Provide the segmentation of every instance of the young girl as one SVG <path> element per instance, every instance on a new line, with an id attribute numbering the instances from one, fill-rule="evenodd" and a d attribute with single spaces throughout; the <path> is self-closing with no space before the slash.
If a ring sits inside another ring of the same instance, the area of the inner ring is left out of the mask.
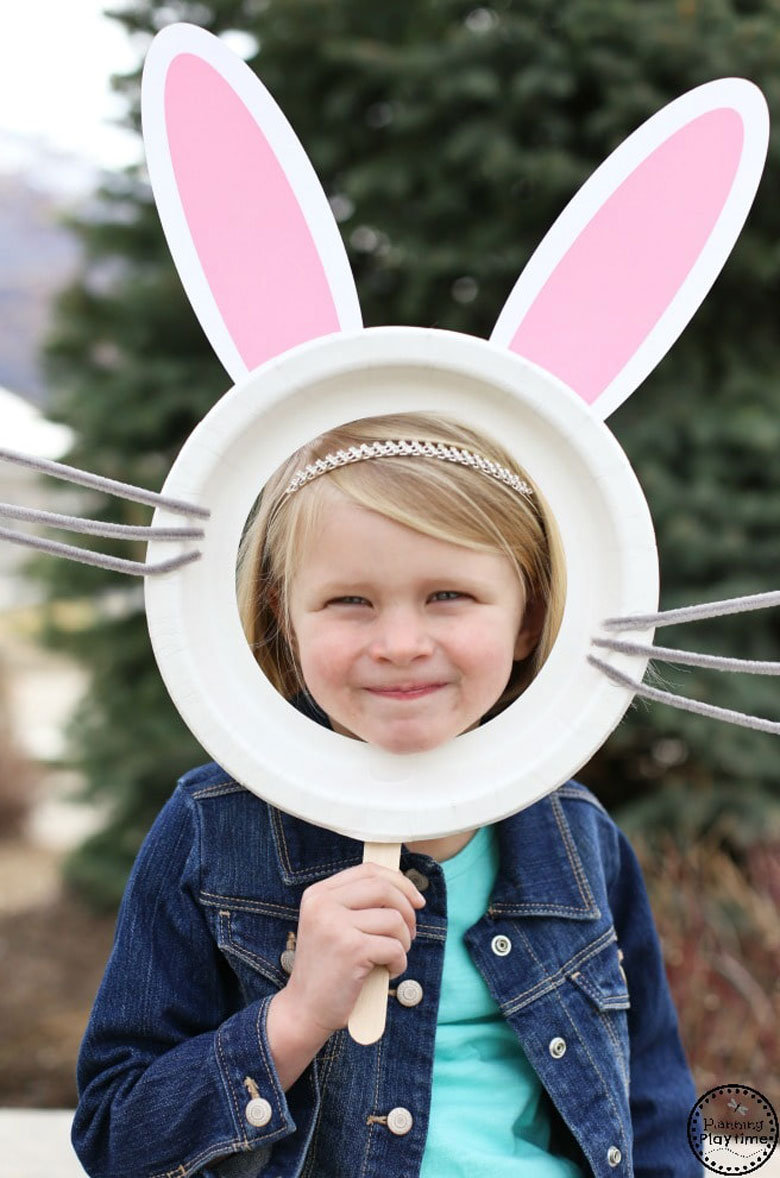
<path id="1" fill-rule="evenodd" d="M 686 1117 L 695 1100 L 641 876 L 629 846 L 592 794 L 573 782 L 497 825 L 403 847 L 400 872 L 362 863 L 362 844 L 275 810 L 212 764 L 185 775 L 140 852 L 121 910 L 115 944 L 81 1050 L 74 1144 L 89 1174 L 114 1178 L 209 1176 L 287 1178 L 500 1178 L 504 1175 L 562 1178 L 614 1174 L 677 1178 L 700 1173 L 686 1139 Z M 521 694 L 553 647 L 563 608 L 566 570 L 556 531 L 539 491 L 501 446 L 471 428 L 427 413 L 353 421 L 300 449 L 266 486 L 242 547 L 237 594 L 247 637 L 266 676 L 311 721 L 401 755 L 433 748 L 492 718 Z M 392 974 L 386 1032 L 377 1044 L 360 1047 L 344 1029 L 364 980 L 377 963 Z"/>

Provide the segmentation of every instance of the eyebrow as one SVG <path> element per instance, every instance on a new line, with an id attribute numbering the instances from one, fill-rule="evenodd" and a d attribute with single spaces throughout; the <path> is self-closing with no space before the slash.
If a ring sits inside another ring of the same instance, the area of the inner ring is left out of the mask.
<path id="1" fill-rule="evenodd" d="M 469 592 L 486 594 L 494 590 L 495 582 L 486 577 L 476 577 L 472 574 L 456 572 L 449 572 L 438 575 L 427 575 L 414 583 L 414 588 L 428 592 L 445 589 L 461 589 Z M 364 575 L 351 578 L 347 574 L 313 586 L 314 591 L 324 596 L 355 595 L 368 595 L 385 585 L 384 581 L 367 579 Z"/>

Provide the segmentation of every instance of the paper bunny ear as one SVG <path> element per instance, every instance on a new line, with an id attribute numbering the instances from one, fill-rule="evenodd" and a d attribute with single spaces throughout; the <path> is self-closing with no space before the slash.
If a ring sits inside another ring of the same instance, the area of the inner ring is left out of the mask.
<path id="1" fill-rule="evenodd" d="M 358 300 L 344 246 L 324 192 L 301 145 L 278 106 L 250 69 L 215 37 L 193 25 L 177 24 L 166 27 L 154 40 L 146 58 L 142 91 L 143 130 L 150 178 L 166 237 L 186 292 L 210 342 L 230 375 L 237 380 L 270 358 L 306 340 L 362 325 Z"/>
<path id="2" fill-rule="evenodd" d="M 709 290 L 740 233 L 760 180 L 768 143 L 768 112 L 761 92 L 750 82 L 732 77 L 709 83 L 682 96 L 652 117 L 617 148 L 577 193 L 538 247 L 516 284 L 490 338 L 557 375 L 604 418 L 635 390 L 680 335 Z"/>

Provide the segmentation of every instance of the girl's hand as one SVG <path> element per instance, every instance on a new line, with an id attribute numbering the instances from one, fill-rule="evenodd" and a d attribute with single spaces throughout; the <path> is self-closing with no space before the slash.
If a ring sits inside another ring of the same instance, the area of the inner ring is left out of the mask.
<path id="1" fill-rule="evenodd" d="M 408 950 L 416 933 L 416 911 L 426 903 L 421 894 L 402 873 L 371 863 L 363 863 L 310 886 L 302 896 L 293 970 L 286 988 L 273 998 L 268 1011 L 268 1037 L 283 1088 L 290 1086 L 333 1032 L 346 1026 L 365 979 L 376 964 L 386 966 L 393 977 L 406 970 Z"/>

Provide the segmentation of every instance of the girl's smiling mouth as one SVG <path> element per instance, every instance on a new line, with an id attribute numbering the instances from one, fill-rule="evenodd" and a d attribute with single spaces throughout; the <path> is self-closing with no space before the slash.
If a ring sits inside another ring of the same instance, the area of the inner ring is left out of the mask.
<path id="1" fill-rule="evenodd" d="M 441 682 L 427 682 L 429 683 L 398 685 L 385 687 L 370 687 L 366 688 L 370 693 L 387 698 L 408 700 L 416 699 L 440 689 L 446 685 Z"/>

